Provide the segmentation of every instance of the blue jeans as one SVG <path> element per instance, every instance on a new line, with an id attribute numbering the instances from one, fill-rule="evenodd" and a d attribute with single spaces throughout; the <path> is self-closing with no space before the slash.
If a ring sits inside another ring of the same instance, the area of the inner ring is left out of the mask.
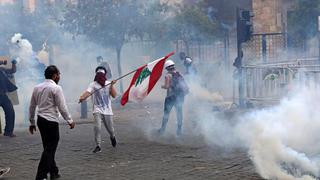
<path id="1" fill-rule="evenodd" d="M 177 135 L 181 135 L 183 116 L 183 108 L 184 96 L 170 96 L 165 98 L 164 109 L 164 113 L 162 123 L 160 130 L 161 134 L 162 133 L 165 131 L 168 121 L 169 116 L 171 111 L 173 107 L 174 106 L 176 110 L 177 124 L 177 132 L 176 130 Z"/>
<path id="2" fill-rule="evenodd" d="M 6 94 L 0 94 L 0 105 L 3 109 L 5 114 L 5 126 L 4 135 L 9 136 L 13 134 L 14 127 L 15 121 L 15 114 L 13 106 L 10 100 Z"/>

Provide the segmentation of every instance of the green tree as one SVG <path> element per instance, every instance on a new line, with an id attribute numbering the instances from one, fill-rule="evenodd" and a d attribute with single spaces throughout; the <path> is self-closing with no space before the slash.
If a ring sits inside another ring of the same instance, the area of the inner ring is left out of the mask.
<path id="1" fill-rule="evenodd" d="M 8 48 L 10 44 L 10 38 L 16 33 L 21 33 L 24 38 L 28 39 L 33 46 L 33 50 L 40 50 L 44 42 L 51 43 L 56 42 L 59 37 L 59 26 L 57 23 L 57 12 L 60 11 L 59 6 L 53 6 L 49 4 L 42 1 L 39 1 L 34 12 L 29 12 L 24 10 L 22 1 L 17 1 L 17 2 L 0 5 L 0 16 L 1 24 L 0 31 L 2 35 L 0 39 L 1 43 L 1 51 L 4 55 L 8 55 Z"/>
<path id="2" fill-rule="evenodd" d="M 317 19 L 320 14 L 320 0 L 295 0 L 293 9 L 288 14 L 288 29 L 289 43 L 293 43 L 298 42 L 303 47 L 305 47 L 305 44 L 307 40 L 314 37 L 317 33 L 317 23 L 318 23 Z"/>
<path id="3" fill-rule="evenodd" d="M 80 0 L 77 5 L 70 5 L 67 10 L 64 16 L 63 24 L 66 29 L 75 35 L 86 35 L 90 40 L 107 48 L 111 48 L 115 50 L 117 54 L 117 64 L 119 76 L 122 76 L 121 59 L 121 51 L 124 44 L 133 38 L 143 38 L 145 33 L 145 32 L 141 23 L 144 22 L 143 10 L 143 6 L 135 0 L 123 0 L 119 1 L 109 0 L 96 0 L 94 1 Z M 120 80 L 120 91 L 123 92 L 123 85 Z"/>
<path id="4" fill-rule="evenodd" d="M 176 10 L 177 13 L 171 19 L 168 26 L 169 28 L 168 38 L 175 41 L 179 40 L 183 41 L 185 45 L 187 50 L 187 55 L 189 50 L 189 44 L 192 42 L 205 42 L 212 41 L 221 36 L 222 33 L 219 26 L 217 22 L 209 20 L 208 16 L 196 5 L 190 6 L 178 6 L 178 10 Z"/>
<path id="5" fill-rule="evenodd" d="M 1 23 L 0 30 L 1 35 L 0 38 L 0 51 L 1 55 L 8 55 L 9 53 L 9 48 L 10 39 L 13 35 L 13 34 L 17 32 L 17 31 L 20 27 L 18 22 L 20 22 L 19 15 L 20 17 L 21 13 L 22 6 L 15 5 L 9 4 L 3 4 L 5 5 L 0 5 L 0 19 Z"/>

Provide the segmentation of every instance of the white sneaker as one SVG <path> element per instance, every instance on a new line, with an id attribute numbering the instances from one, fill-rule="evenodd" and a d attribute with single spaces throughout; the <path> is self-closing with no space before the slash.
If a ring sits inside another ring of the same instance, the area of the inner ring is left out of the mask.
<path id="1" fill-rule="evenodd" d="M 10 170 L 10 168 L 8 167 L 6 168 L 1 168 L 0 171 L 0 178 L 4 175 L 8 173 Z"/>

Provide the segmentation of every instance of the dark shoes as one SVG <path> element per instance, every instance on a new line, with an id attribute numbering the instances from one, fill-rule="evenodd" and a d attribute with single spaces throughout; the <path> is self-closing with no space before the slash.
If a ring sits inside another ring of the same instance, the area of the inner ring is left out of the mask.
<path id="1" fill-rule="evenodd" d="M 97 153 L 101 152 L 101 150 L 100 146 L 96 146 L 94 150 L 93 149 L 93 153 Z"/>
<path id="2" fill-rule="evenodd" d="M 113 147 L 116 147 L 117 142 L 115 136 L 111 137 L 110 136 L 111 143 Z M 101 147 L 100 146 L 96 146 L 94 150 L 93 149 L 93 153 L 97 153 L 101 152 Z"/>
<path id="3" fill-rule="evenodd" d="M 117 143 L 115 136 L 111 137 L 110 136 L 111 143 L 113 147 L 116 147 Z"/>
<path id="4" fill-rule="evenodd" d="M 4 136 L 9 137 L 16 137 L 16 135 L 14 134 L 3 134 Z"/>
<path id="5" fill-rule="evenodd" d="M 50 175 L 50 179 L 52 180 L 57 179 L 58 179 L 62 176 L 59 174 L 53 174 L 55 175 Z"/>

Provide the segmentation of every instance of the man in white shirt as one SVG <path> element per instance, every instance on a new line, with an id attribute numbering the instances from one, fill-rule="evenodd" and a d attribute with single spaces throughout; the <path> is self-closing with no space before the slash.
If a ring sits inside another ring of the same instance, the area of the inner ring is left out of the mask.
<path id="1" fill-rule="evenodd" d="M 79 102 L 82 102 L 90 96 L 92 95 L 93 109 L 94 122 L 95 122 L 94 130 L 96 146 L 92 153 L 101 152 L 101 122 L 103 122 L 105 127 L 109 134 L 112 146 L 115 147 L 116 145 L 116 141 L 113 124 L 113 120 L 112 118 L 113 114 L 111 104 L 111 97 L 116 98 L 116 91 L 114 87 L 115 81 L 107 81 L 106 76 L 107 72 L 106 68 L 102 66 L 98 66 L 95 71 L 96 73 L 94 80 L 89 86 L 85 92 L 79 97 Z"/>
<path id="2" fill-rule="evenodd" d="M 63 93 L 61 86 L 57 85 L 60 79 L 60 73 L 57 67 L 53 65 L 49 65 L 45 70 L 45 81 L 39 84 L 34 88 L 33 93 L 31 99 L 29 110 L 29 118 L 31 124 L 29 128 L 30 133 L 33 134 L 35 130 L 36 132 L 35 119 L 34 119 L 36 107 L 38 107 L 37 112 L 37 124 L 40 132 L 43 145 L 43 150 L 36 177 L 36 180 L 47 179 L 47 174 L 50 173 L 51 179 L 56 179 L 60 177 L 58 168 L 55 162 L 55 155 L 59 140 L 59 125 L 58 123 L 59 111 L 70 127 L 70 129 L 74 129 L 75 123 L 71 118 L 71 116 L 68 111 Z"/>

